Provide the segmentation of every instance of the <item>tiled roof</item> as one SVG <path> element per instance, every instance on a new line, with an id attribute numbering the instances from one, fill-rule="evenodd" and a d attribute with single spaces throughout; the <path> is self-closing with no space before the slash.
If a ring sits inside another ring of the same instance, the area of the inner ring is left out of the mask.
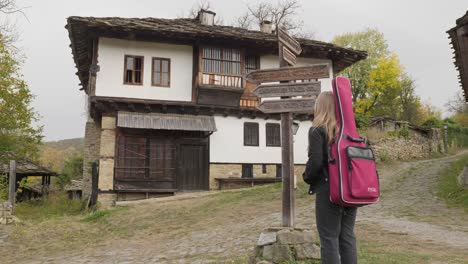
<path id="1" fill-rule="evenodd" d="M 9 160 L 16 160 L 16 171 L 17 175 L 30 176 L 55 176 L 58 174 L 50 170 L 35 163 L 28 159 L 16 159 L 14 154 L 8 153 L 4 153 L 0 158 L 0 175 L 5 174 L 9 174 Z"/>

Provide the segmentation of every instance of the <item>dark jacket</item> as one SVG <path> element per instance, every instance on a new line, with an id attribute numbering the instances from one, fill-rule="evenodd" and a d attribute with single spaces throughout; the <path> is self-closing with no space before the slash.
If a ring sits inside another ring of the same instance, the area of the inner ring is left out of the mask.
<path id="1" fill-rule="evenodd" d="M 306 168 L 303 175 L 304 181 L 310 185 L 309 194 L 314 194 L 318 186 L 323 183 L 326 182 L 326 178 L 328 178 L 328 145 L 327 136 L 324 128 L 320 127 L 316 128 L 314 127 L 310 127 L 308 135 L 309 144 L 308 151 L 308 160 L 306 164 Z"/>

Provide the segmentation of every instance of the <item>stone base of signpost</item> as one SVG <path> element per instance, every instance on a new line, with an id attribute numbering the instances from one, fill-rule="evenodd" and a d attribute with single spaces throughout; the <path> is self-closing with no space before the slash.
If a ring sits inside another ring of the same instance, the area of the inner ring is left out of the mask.
<path id="1" fill-rule="evenodd" d="M 3 202 L 0 209 L 0 224 L 11 224 L 15 222 L 15 218 L 13 215 L 13 207 L 11 203 L 9 202 Z"/>
<path id="2" fill-rule="evenodd" d="M 262 264 L 281 263 L 287 261 L 316 260 L 320 260 L 320 248 L 317 242 L 318 241 L 314 231 L 309 229 L 273 227 L 275 228 L 268 228 L 261 233 L 255 249 L 255 255 L 250 262 L 253 264 Z"/>

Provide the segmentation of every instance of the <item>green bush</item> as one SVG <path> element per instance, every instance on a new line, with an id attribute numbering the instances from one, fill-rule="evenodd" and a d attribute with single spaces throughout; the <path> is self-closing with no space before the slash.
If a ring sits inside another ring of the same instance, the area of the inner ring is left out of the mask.
<path id="1" fill-rule="evenodd" d="M 0 175 L 0 201 L 4 200 L 8 200 L 8 183 L 7 176 L 5 175 Z"/>
<path id="2" fill-rule="evenodd" d="M 423 127 L 428 128 L 442 128 L 443 126 L 443 121 L 441 119 L 434 117 L 427 119 L 422 125 Z"/>
<path id="3" fill-rule="evenodd" d="M 363 129 L 368 127 L 370 123 L 370 121 L 369 117 L 364 114 L 359 113 L 355 113 L 355 120 L 357 128 L 363 130 Z"/>
<path id="4" fill-rule="evenodd" d="M 83 173 L 83 157 L 80 155 L 75 155 L 65 161 L 63 169 L 61 173 L 57 178 L 57 182 L 62 189 L 66 184 L 70 183 L 72 179 L 79 179 L 82 177 Z"/>

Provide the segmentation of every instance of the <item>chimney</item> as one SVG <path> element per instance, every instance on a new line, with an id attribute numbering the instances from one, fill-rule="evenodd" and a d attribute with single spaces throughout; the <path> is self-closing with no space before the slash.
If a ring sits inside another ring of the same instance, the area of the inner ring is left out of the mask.
<path id="1" fill-rule="evenodd" d="M 270 21 L 265 20 L 260 23 L 260 30 L 261 32 L 271 34 L 272 32 L 272 22 Z"/>
<path id="2" fill-rule="evenodd" d="M 214 25 L 214 18 L 216 14 L 215 12 L 207 10 L 201 9 L 200 10 L 198 13 L 197 19 L 199 20 L 200 24 L 210 26 Z"/>

